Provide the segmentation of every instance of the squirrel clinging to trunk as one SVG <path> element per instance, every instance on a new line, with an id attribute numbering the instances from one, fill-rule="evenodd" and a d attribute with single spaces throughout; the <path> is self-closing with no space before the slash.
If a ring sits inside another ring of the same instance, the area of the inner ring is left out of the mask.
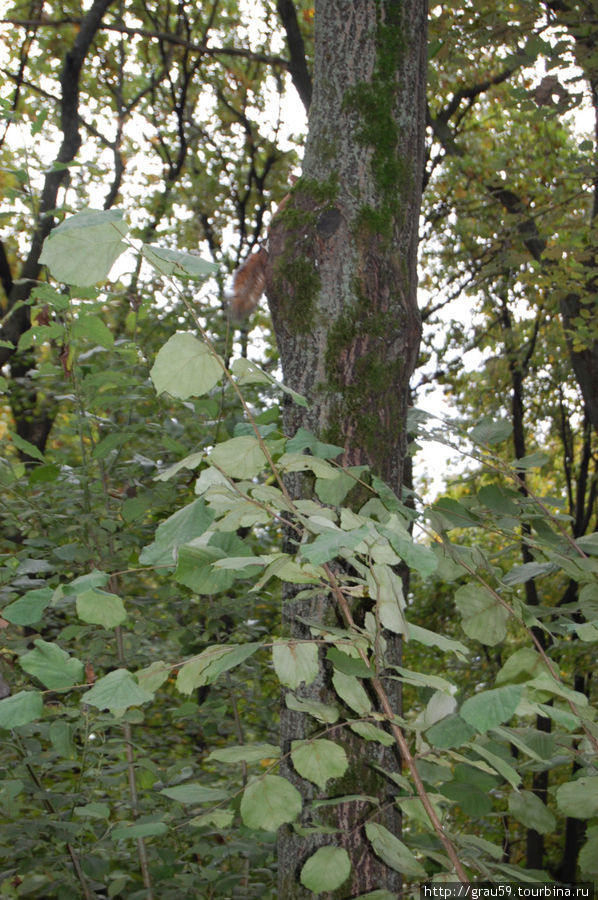
<path id="1" fill-rule="evenodd" d="M 232 282 L 225 294 L 229 302 L 229 310 L 231 318 L 235 321 L 241 321 L 249 316 L 257 306 L 260 298 L 264 291 L 266 282 L 266 269 L 269 255 L 266 242 L 259 249 L 251 253 L 234 272 Z M 285 195 L 272 216 L 270 226 L 276 217 L 282 212 L 289 200 L 290 192 Z M 298 181 L 297 176 L 291 175 L 290 181 L 293 186 Z"/>

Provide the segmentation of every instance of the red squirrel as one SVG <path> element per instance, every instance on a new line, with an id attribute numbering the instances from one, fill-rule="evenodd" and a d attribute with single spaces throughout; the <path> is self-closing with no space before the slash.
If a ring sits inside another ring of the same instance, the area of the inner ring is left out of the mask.
<path id="1" fill-rule="evenodd" d="M 231 318 L 236 321 L 240 321 L 248 317 L 257 306 L 259 300 L 265 288 L 266 270 L 268 259 L 268 251 L 265 246 L 261 246 L 258 250 L 251 253 L 236 270 L 233 275 L 231 286 L 226 290 L 225 295 L 229 302 L 229 310 Z M 272 221 L 282 212 L 289 200 L 290 192 L 285 195 L 272 216 Z M 298 177 L 291 175 L 290 180 L 292 184 L 296 183 Z"/>

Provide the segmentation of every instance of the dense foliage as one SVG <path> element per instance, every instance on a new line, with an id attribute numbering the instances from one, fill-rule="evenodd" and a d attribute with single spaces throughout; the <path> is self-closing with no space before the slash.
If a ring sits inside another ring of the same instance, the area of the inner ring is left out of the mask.
<path id="1" fill-rule="evenodd" d="M 296 874 L 306 895 L 343 896 L 352 863 L 327 822 L 326 809 L 345 801 L 362 805 L 365 840 L 414 889 L 423 879 L 567 880 L 598 879 L 598 735 L 592 674 L 598 631 L 595 378 L 595 145 L 591 129 L 580 135 L 579 112 L 596 101 L 594 2 L 465 2 L 431 10 L 428 154 L 421 257 L 426 331 L 414 405 L 426 407 L 427 388 L 442 385 L 455 413 L 440 420 L 414 408 L 411 419 L 416 482 L 402 499 L 361 466 L 344 472 L 335 461 L 342 449 L 305 432 L 283 434 L 280 402 L 307 402 L 280 384 L 266 315 L 235 331 L 226 318 L 226 274 L 262 236 L 269 209 L 284 196 L 301 144 L 285 135 L 279 111 L 291 77 L 307 106 L 309 78 L 299 52 L 311 53 L 313 9 L 304 3 L 116 4 L 12 4 L 2 50 L 2 283 L 0 521 L 1 676 L 0 897 L 275 897 L 275 831 L 281 826 L 320 836 L 322 845 Z M 290 642 L 280 627 L 281 583 L 333 596 L 338 623 L 309 622 L 310 641 Z M 380 794 L 365 796 L 346 775 L 345 735 L 352 733 L 370 746 L 396 748 L 404 767 L 381 776 Z M 287 704 L 311 717 L 311 738 L 291 749 L 291 767 L 315 787 L 310 805 L 279 772 L 278 708 L 282 683 Z M 432 440 L 459 452 L 458 474 L 427 507 L 418 493 L 418 448 Z M 336 702 L 317 705 L 302 695 L 317 674 L 322 657 Z M 403 662 L 383 677 L 386 632 L 404 637 Z M 306 472 L 314 494 L 301 502 L 288 496 L 285 476 Z M 396 804 L 404 817 L 400 836 L 377 821 L 385 804 Z M 386 700 L 393 679 L 404 691 L 401 716 Z"/>

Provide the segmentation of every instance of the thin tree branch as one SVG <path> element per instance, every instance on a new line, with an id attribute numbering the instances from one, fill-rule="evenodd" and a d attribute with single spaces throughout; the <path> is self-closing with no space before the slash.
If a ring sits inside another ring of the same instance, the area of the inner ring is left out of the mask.
<path id="1" fill-rule="evenodd" d="M 303 38 L 299 27 L 295 5 L 293 0 L 277 0 L 277 9 L 282 23 L 285 29 L 290 59 L 288 63 L 288 69 L 294 85 L 307 113 L 309 110 L 312 97 L 313 88 L 311 76 L 308 69 Z"/>

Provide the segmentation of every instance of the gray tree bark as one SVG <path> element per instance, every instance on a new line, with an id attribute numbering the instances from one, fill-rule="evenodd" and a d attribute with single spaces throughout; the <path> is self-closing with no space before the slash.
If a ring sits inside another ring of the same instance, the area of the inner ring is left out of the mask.
<path id="1" fill-rule="evenodd" d="M 267 291 L 286 384 L 308 397 L 309 411 L 289 402 L 284 411 L 285 432 L 291 436 L 301 426 L 344 448 L 343 462 L 348 465 L 367 464 L 398 493 L 403 480 L 408 389 L 419 346 L 420 324 L 416 301 L 418 228 L 423 170 L 427 0 L 318 0 L 315 11 L 316 42 L 308 136 L 302 175 L 285 209 L 274 220 L 270 235 Z M 333 787 L 335 796 L 375 794 L 382 805 L 377 808 L 366 801 L 348 801 L 317 811 L 311 805 L 322 793 L 298 777 L 289 764 L 283 772 L 300 790 L 305 800 L 302 826 L 332 825 L 339 834 L 298 833 L 292 828 L 282 829 L 279 838 L 279 896 L 286 899 L 312 896 L 299 883 L 300 868 L 319 845 L 330 843 L 346 847 L 352 860 L 352 877 L 332 897 L 353 897 L 378 888 L 398 893 L 401 877 L 373 854 L 362 829 L 366 819 L 377 821 L 399 835 L 401 821 L 393 798 L 397 787 L 374 766 L 395 772 L 400 763 L 395 754 L 375 744 L 358 743 L 345 728 L 332 735 L 347 748 L 351 759 L 351 771 Z M 333 622 L 336 613 L 330 597 L 297 601 L 289 590 L 282 613 L 287 635 L 305 639 L 311 636 L 299 617 Z M 282 698 L 282 752 L 288 753 L 292 741 L 314 733 L 317 722 L 286 708 Z M 320 700 L 333 699 L 325 662 L 317 680 L 298 694 Z M 385 681 L 398 713 L 400 697 L 392 682 Z M 298 493 L 308 488 L 298 478 L 291 487 Z M 399 645 L 392 651 L 399 660 Z"/>

